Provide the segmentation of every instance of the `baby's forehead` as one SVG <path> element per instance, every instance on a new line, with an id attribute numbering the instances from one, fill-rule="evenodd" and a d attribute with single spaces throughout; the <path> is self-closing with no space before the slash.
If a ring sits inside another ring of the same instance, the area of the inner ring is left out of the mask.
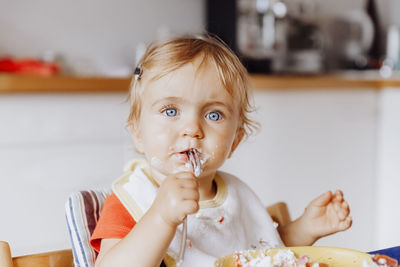
<path id="1" fill-rule="evenodd" d="M 201 56 L 197 56 L 197 57 L 183 61 L 177 62 L 173 62 L 169 60 L 155 62 L 146 69 L 146 73 L 148 73 L 151 80 L 156 80 L 164 76 L 169 74 L 180 70 L 188 66 L 194 67 L 190 69 L 192 69 L 196 75 L 201 74 L 204 70 L 211 69 L 218 71 L 217 65 L 214 59 L 210 57 Z"/>
<path id="2" fill-rule="evenodd" d="M 146 82 L 148 87 L 151 83 L 156 82 L 161 79 L 164 81 L 170 79 L 174 79 L 175 73 L 180 72 L 184 68 L 190 70 L 190 74 L 198 81 L 201 81 L 208 78 L 212 78 L 214 82 L 220 84 L 232 97 L 236 97 L 240 94 L 238 89 L 239 85 L 232 79 L 232 75 L 227 74 L 224 70 L 224 67 L 217 64 L 215 60 L 210 57 L 207 58 L 203 57 L 197 57 L 192 60 L 179 65 L 167 64 L 160 64 L 153 66 L 148 70 Z M 212 72 L 214 75 L 210 76 L 210 75 L 207 76 L 204 74 Z M 189 66 L 192 68 L 187 68 Z"/>
<path id="3" fill-rule="evenodd" d="M 201 92 L 211 97 L 218 97 L 222 91 L 222 95 L 231 95 L 231 94 L 224 85 L 223 81 L 217 71 L 215 71 L 213 67 L 208 67 L 198 68 L 190 63 L 171 71 L 162 76 L 155 74 L 155 76 L 150 78 L 148 82 L 145 86 L 144 90 L 150 93 L 153 92 L 162 95 L 170 95 L 170 93 L 178 95 L 188 93 Z"/>

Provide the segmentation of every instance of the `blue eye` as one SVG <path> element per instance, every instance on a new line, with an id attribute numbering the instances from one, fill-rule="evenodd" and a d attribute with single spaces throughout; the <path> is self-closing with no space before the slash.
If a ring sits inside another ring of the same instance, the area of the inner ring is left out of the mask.
<path id="1" fill-rule="evenodd" d="M 169 108 L 164 111 L 167 116 L 169 117 L 173 117 L 177 115 L 177 110 L 174 108 Z"/>
<path id="2" fill-rule="evenodd" d="M 220 113 L 218 112 L 211 112 L 207 114 L 206 117 L 207 118 L 211 120 L 216 121 L 220 120 L 222 117 Z"/>

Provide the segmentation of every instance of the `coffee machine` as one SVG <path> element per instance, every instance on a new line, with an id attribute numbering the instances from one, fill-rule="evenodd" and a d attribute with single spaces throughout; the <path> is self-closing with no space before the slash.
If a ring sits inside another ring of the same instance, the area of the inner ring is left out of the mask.
<path id="1" fill-rule="evenodd" d="M 274 18 L 269 6 L 270 0 L 207 0 L 206 5 L 206 27 L 207 31 L 218 36 L 229 45 L 232 50 L 237 54 L 250 73 L 267 73 L 271 72 L 272 61 L 271 56 L 273 52 L 274 41 L 271 32 L 274 31 Z"/>
<path id="2" fill-rule="evenodd" d="M 216 0 L 207 0 L 206 12 L 207 30 L 212 33 L 217 35 L 231 47 L 251 73 L 294 72 L 319 72 L 322 67 L 322 61 L 321 56 L 318 50 L 314 49 L 315 45 L 311 43 L 315 36 L 319 32 L 317 28 L 300 20 L 292 18 L 288 16 L 288 5 L 282 0 L 232 0 L 228 1 Z"/>
<path id="3" fill-rule="evenodd" d="M 344 11 L 330 16 L 322 15 L 320 11 L 324 6 L 319 2 L 311 0 L 302 0 L 296 1 L 282 0 L 206 0 L 206 23 L 208 31 L 218 36 L 230 46 L 251 73 L 280 73 L 313 74 L 339 69 L 350 68 L 366 68 L 368 63 L 368 52 L 374 33 L 371 21 L 366 11 L 361 7 L 357 10 Z"/>

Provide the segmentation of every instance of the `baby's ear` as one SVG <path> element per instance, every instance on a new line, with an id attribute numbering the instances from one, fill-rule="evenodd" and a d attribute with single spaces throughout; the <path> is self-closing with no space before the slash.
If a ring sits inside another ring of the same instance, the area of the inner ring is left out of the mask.
<path id="1" fill-rule="evenodd" d="M 232 144 L 230 154 L 229 152 L 228 158 L 230 158 L 233 153 L 236 149 L 242 140 L 244 136 L 245 132 L 243 127 L 241 127 L 237 130 L 235 138 Z"/>
<path id="2" fill-rule="evenodd" d="M 132 138 L 137 152 L 142 154 L 144 153 L 142 140 L 141 137 L 140 131 L 139 127 L 135 127 L 132 125 L 130 125 L 129 128 L 130 133 Z"/>

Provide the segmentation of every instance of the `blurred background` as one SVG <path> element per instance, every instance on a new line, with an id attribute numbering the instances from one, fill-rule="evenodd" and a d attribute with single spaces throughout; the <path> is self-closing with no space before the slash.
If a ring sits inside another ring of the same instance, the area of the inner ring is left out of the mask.
<path id="1" fill-rule="evenodd" d="M 110 188 L 111 182 L 121 175 L 123 164 L 136 155 L 125 125 L 129 109 L 126 99 L 130 76 L 146 45 L 153 40 L 184 33 L 212 32 L 224 40 L 237 54 L 250 72 L 257 111 L 254 116 L 261 124 L 261 130 L 242 144 L 223 169 L 237 175 L 251 186 L 266 205 L 285 200 L 293 219 L 299 216 L 310 200 L 328 190 L 342 189 L 350 205 L 354 223 L 350 230 L 318 241 L 317 245 L 344 247 L 367 251 L 399 245 L 400 229 L 398 225 L 400 218 L 397 202 L 400 185 L 400 99 L 399 52 L 400 2 L 393 0 L 366 1 L 280 0 L 181 0 L 159 1 L 153 0 L 21 1 L 0 0 L 0 213 L 0 239 L 10 242 L 14 256 L 71 247 L 64 216 L 64 205 L 70 192 L 88 189 Z"/>

